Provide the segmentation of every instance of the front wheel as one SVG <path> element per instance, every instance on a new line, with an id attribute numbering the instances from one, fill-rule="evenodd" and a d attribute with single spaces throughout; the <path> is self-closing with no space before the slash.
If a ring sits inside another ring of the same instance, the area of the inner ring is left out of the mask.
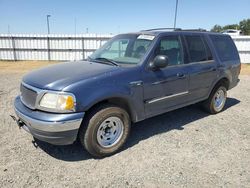
<path id="1" fill-rule="evenodd" d="M 91 110 L 83 122 L 81 127 L 79 131 L 79 139 L 81 143 L 90 154 L 97 157 L 103 157 L 111 155 L 117 152 L 123 145 L 126 141 L 130 131 L 130 118 L 127 112 L 123 109 L 119 107 L 112 105 L 106 104 L 108 105 L 103 105 Z"/>
<path id="2" fill-rule="evenodd" d="M 225 105 L 227 97 L 227 91 L 226 87 L 221 85 L 214 88 L 214 89 L 211 93 L 209 97 L 204 103 L 205 110 L 212 114 L 214 114 L 218 113 L 222 111 Z"/>

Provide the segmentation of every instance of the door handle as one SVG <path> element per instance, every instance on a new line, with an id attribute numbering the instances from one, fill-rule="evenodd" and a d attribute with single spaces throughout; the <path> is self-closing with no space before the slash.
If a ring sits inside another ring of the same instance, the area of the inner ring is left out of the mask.
<path id="1" fill-rule="evenodd" d="M 216 71 L 216 68 L 214 67 L 212 67 L 207 70 L 213 72 Z"/>
<path id="2" fill-rule="evenodd" d="M 140 86 L 144 83 L 141 81 L 134 81 L 129 83 L 131 87 L 132 86 Z"/>
<path id="3" fill-rule="evenodd" d="M 177 73 L 177 75 L 176 76 L 180 79 L 186 78 L 186 75 L 183 73 Z"/>

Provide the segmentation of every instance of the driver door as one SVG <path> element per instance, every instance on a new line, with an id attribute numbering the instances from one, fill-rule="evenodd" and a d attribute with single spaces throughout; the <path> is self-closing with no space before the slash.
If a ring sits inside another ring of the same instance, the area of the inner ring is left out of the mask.
<path id="1" fill-rule="evenodd" d="M 144 98 L 145 112 L 147 117 L 149 117 L 166 112 L 186 102 L 188 93 L 188 71 L 184 63 L 183 52 L 180 36 L 176 35 L 173 35 L 160 38 L 151 58 L 151 62 L 158 55 L 164 55 L 168 56 L 169 61 L 169 65 L 165 68 L 154 70 L 147 69 L 144 73 L 143 77 L 144 85 Z"/>

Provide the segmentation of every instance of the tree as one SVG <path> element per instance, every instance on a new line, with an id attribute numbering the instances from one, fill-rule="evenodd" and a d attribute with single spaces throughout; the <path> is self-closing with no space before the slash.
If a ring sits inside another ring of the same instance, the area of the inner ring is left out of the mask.
<path id="1" fill-rule="evenodd" d="M 245 19 L 239 22 L 241 23 L 238 24 L 231 24 L 223 26 L 217 25 L 217 24 L 213 26 L 214 27 L 210 30 L 213 32 L 222 32 L 224 30 L 230 29 L 234 29 L 241 30 L 244 35 L 250 35 L 250 19 Z"/>
<path id="2" fill-rule="evenodd" d="M 212 29 L 210 30 L 213 32 L 220 32 L 224 29 L 219 25 L 214 25 Z"/>
<path id="3" fill-rule="evenodd" d="M 239 29 L 239 25 L 237 24 L 232 24 L 228 25 L 225 25 L 223 28 L 223 30 L 231 29 L 235 29 L 238 30 Z"/>
<path id="4" fill-rule="evenodd" d="M 242 20 L 239 24 L 239 27 L 243 34 L 246 35 L 250 35 L 250 19 L 246 19 Z"/>

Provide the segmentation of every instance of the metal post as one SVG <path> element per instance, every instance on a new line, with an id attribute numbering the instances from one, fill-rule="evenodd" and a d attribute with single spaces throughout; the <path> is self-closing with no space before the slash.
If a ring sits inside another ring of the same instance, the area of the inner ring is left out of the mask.
<path id="1" fill-rule="evenodd" d="M 8 25 L 8 33 L 10 36 L 10 25 Z"/>
<path id="2" fill-rule="evenodd" d="M 51 15 L 47 15 L 47 26 L 48 34 L 50 34 L 50 28 L 49 21 L 49 17 L 51 17 Z"/>
<path id="3" fill-rule="evenodd" d="M 50 41 L 49 37 L 50 31 L 49 18 L 50 16 L 51 18 L 51 15 L 47 15 L 47 27 L 48 33 L 47 40 L 47 44 L 48 58 L 49 62 L 51 58 L 50 55 Z"/>
<path id="4" fill-rule="evenodd" d="M 74 26 L 75 28 L 74 27 L 75 31 L 75 42 L 74 40 L 75 45 L 74 46 L 75 50 L 74 57 L 75 55 L 74 60 L 75 62 L 77 58 L 77 50 L 76 52 L 77 43 L 76 34 L 77 30 L 76 29 L 77 29 L 77 25 L 76 18 L 74 18 Z"/>
<path id="5" fill-rule="evenodd" d="M 51 60 L 50 53 L 50 40 L 48 35 L 47 40 L 47 46 L 48 58 L 49 62 Z"/>
<path id="6" fill-rule="evenodd" d="M 11 37 L 12 42 L 13 54 L 14 61 L 17 61 L 16 52 L 15 43 L 15 39 L 12 35 Z"/>
<path id="7" fill-rule="evenodd" d="M 176 28 L 176 24 L 177 14 L 178 4 L 178 0 L 176 0 L 176 5 L 175 12 L 174 25 L 174 30 Z"/>
<path id="8" fill-rule="evenodd" d="M 82 41 L 82 57 L 84 61 L 85 59 L 85 43 L 84 45 L 85 38 L 83 36 Z"/>

